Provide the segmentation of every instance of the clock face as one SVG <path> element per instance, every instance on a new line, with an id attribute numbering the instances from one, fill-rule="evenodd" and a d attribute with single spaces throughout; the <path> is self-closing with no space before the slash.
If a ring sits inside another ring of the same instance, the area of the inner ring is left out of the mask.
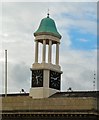
<path id="1" fill-rule="evenodd" d="M 43 87 L 43 70 L 32 70 L 32 87 Z"/>
<path id="2" fill-rule="evenodd" d="M 52 88 L 59 90 L 60 90 L 60 85 L 61 73 L 53 71 L 50 71 L 50 80 L 49 87 Z"/>

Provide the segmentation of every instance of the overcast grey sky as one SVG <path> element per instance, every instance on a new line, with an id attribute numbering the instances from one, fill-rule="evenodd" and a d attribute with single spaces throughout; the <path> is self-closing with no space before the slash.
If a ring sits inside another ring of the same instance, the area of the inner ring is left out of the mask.
<path id="1" fill-rule="evenodd" d="M 12 92 L 19 92 L 22 88 L 29 92 L 31 81 L 31 73 L 30 68 L 32 64 L 34 61 L 34 38 L 33 34 L 37 29 L 39 25 L 41 20 L 45 17 L 46 17 L 48 8 L 50 9 L 50 17 L 55 21 L 58 30 L 62 36 L 60 47 L 60 64 L 62 68 L 63 73 L 62 78 L 62 83 L 61 90 L 66 91 L 70 86 L 74 90 L 93 90 L 94 70 L 97 71 L 97 50 L 96 48 L 97 44 L 97 40 L 96 36 L 97 32 L 97 3 L 93 2 L 94 3 L 86 2 L 63 2 L 57 2 L 53 3 L 45 2 L 46 3 L 40 2 L 26 2 L 7 2 L 2 4 L 0 7 L 2 7 L 2 14 L 0 14 L 0 21 L 2 24 L 2 34 L 0 30 L 0 42 L 2 49 L 0 52 L 1 54 L 0 60 L 0 64 L 2 67 L 2 69 L 0 69 L 0 73 L 2 73 L 2 78 L 0 82 L 2 81 L 2 84 L 0 86 L 0 92 L 4 92 L 4 50 L 7 49 L 8 51 L 8 89 L 9 93 Z M 54 52 L 53 55 L 54 57 Z M 40 55 L 39 58 L 40 60 Z"/>

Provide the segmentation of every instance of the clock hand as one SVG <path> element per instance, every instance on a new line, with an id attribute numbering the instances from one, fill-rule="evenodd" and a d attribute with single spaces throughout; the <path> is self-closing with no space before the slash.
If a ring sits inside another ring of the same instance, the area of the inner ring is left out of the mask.
<path id="1" fill-rule="evenodd" d="M 38 85 L 38 76 L 36 76 L 37 83 Z"/>
<path id="2" fill-rule="evenodd" d="M 42 75 L 38 75 L 36 77 L 38 78 Z"/>

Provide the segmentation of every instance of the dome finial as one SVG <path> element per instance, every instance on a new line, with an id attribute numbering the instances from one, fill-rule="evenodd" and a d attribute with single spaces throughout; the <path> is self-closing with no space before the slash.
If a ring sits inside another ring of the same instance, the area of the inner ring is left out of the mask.
<path id="1" fill-rule="evenodd" d="M 50 16 L 49 11 L 49 10 L 48 8 L 47 18 L 49 18 L 49 14 Z"/>

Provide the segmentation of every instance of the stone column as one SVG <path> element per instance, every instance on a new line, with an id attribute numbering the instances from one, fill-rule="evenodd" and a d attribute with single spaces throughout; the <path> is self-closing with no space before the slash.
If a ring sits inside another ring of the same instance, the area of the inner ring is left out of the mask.
<path id="1" fill-rule="evenodd" d="M 38 63 L 38 41 L 36 41 L 35 44 L 35 63 Z"/>
<path id="2" fill-rule="evenodd" d="M 57 43 L 56 46 L 56 65 L 59 65 L 59 43 Z"/>
<path id="3" fill-rule="evenodd" d="M 52 49 L 52 42 L 53 41 L 49 40 L 49 44 L 48 55 L 48 63 L 51 63 L 51 59 Z"/>
<path id="4" fill-rule="evenodd" d="M 43 40 L 43 44 L 42 55 L 42 63 L 45 63 L 46 61 L 46 40 Z"/>

